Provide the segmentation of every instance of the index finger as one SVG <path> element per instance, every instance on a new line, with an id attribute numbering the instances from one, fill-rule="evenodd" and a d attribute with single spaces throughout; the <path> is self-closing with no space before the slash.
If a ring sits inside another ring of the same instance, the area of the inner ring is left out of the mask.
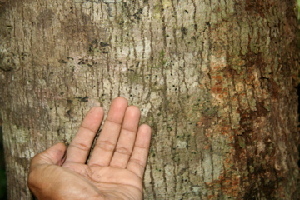
<path id="1" fill-rule="evenodd" d="M 122 97 L 118 97 L 113 100 L 108 113 L 107 118 L 102 128 L 102 130 L 94 148 L 93 149 L 91 157 L 88 164 L 91 166 L 95 165 L 96 166 L 108 166 L 111 160 L 113 152 L 115 149 L 116 145 L 120 132 L 124 116 L 127 109 L 128 104 L 127 103 L 127 99 L 126 99 Z"/>
<path id="2" fill-rule="evenodd" d="M 87 114 L 82 123 L 76 135 L 69 146 L 67 150 L 67 157 L 65 163 L 72 162 L 81 163 L 85 163 L 94 139 L 102 121 L 103 117 L 103 109 L 100 107 L 93 107 Z"/>

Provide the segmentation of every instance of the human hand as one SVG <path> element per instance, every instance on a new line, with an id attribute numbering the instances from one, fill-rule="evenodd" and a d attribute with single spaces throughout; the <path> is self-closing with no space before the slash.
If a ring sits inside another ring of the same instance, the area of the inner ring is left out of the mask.
<path id="1" fill-rule="evenodd" d="M 151 128 L 145 124 L 138 127 L 140 116 L 140 112 L 138 108 L 133 106 L 128 107 L 126 98 L 118 97 L 112 103 L 108 115 L 96 144 L 91 153 L 89 160 L 87 160 L 92 144 L 103 118 L 103 111 L 101 107 L 93 107 L 88 113 L 84 119 L 75 137 L 68 148 L 62 143 L 58 143 L 45 151 L 36 155 L 32 160 L 28 177 L 28 186 L 37 198 L 41 200 L 79 200 L 84 199 L 93 200 L 112 199 L 116 200 L 119 199 L 142 200 L 142 181 L 147 159 L 151 137 Z"/>

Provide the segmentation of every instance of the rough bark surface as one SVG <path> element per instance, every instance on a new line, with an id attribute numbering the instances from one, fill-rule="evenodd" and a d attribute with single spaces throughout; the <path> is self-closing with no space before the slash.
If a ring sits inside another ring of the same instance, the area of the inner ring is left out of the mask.
<path id="1" fill-rule="evenodd" d="M 3 123 L 3 137 L 7 166 L 9 199 L 33 199 L 26 186 L 26 178 L 30 157 L 59 141 L 71 141 L 85 113 L 96 102 L 107 108 L 112 98 L 119 96 L 127 97 L 131 104 L 138 105 L 142 110 L 142 121 L 150 124 L 154 131 L 152 145 L 144 181 L 145 199 L 291 199 L 300 198 L 297 192 L 299 177 L 297 146 L 300 142 L 297 130 L 297 98 L 296 93 L 298 58 L 296 46 L 296 20 L 293 0 L 247 0 L 243 1 L 237 0 L 133 0 L 0 0 L 0 49 L 1 115 Z"/>

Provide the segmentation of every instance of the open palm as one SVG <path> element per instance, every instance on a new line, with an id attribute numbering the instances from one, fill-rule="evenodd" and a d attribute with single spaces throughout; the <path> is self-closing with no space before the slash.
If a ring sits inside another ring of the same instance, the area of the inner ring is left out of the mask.
<path id="1" fill-rule="evenodd" d="M 133 106 L 127 107 L 127 100 L 121 97 L 114 99 L 111 106 L 99 137 L 89 159 L 88 158 L 92 144 L 103 118 L 103 110 L 99 107 L 95 107 L 91 109 L 83 121 L 81 126 L 77 134 L 67 149 L 66 157 L 63 156 L 66 150 L 64 143 L 59 143 L 34 157 L 32 161 L 28 181 L 29 187 L 38 198 L 43 199 L 142 199 L 142 179 L 147 159 L 151 134 L 151 130 L 149 126 L 145 125 L 138 126 L 140 116 L 140 112 L 138 108 Z"/>

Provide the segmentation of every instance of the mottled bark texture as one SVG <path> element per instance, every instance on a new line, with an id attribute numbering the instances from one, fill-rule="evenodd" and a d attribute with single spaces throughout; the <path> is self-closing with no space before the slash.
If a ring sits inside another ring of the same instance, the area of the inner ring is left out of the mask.
<path id="1" fill-rule="evenodd" d="M 33 199 L 26 186 L 26 177 L 29 161 L 32 156 L 59 141 L 71 141 L 86 111 L 97 102 L 107 108 L 112 98 L 118 96 L 128 97 L 130 104 L 138 105 L 142 110 L 142 121 L 150 124 L 154 131 L 153 140 L 144 182 L 145 199 L 266 199 L 281 199 L 290 200 L 300 198 L 297 189 L 299 179 L 297 145 L 299 141 L 297 130 L 297 97 L 296 93 L 298 58 L 296 46 L 296 22 L 294 1 L 284 0 L 134 0 L 0 0 L 1 44 L 0 49 L 1 109 L 8 177 L 8 199 Z"/>

